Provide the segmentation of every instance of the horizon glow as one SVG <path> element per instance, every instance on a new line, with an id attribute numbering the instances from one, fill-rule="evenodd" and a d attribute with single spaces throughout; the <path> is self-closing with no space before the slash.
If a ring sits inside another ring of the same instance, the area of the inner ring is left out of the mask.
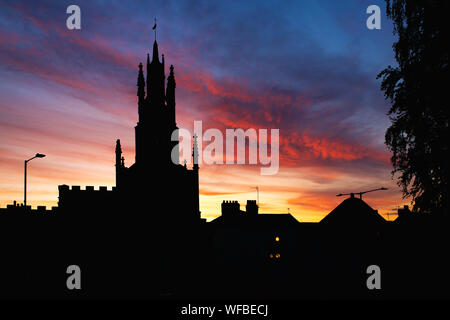
<path id="1" fill-rule="evenodd" d="M 29 162 L 27 203 L 33 205 L 57 205 L 58 185 L 111 186 L 115 185 L 114 162 L 115 140 L 120 137 L 127 167 L 134 162 L 134 129 L 137 119 L 136 81 L 139 62 L 144 62 L 155 40 L 152 28 L 155 15 L 158 19 L 157 37 L 160 54 L 164 52 L 167 65 L 174 64 L 177 87 L 177 123 L 180 128 L 193 129 L 194 120 L 202 120 L 204 131 L 214 127 L 224 132 L 228 128 L 280 129 L 280 156 L 278 173 L 272 176 L 260 176 L 260 165 L 204 165 L 200 167 L 200 203 L 202 216 L 210 220 L 220 215 L 221 200 L 237 200 L 244 206 L 247 199 L 256 199 L 255 185 L 260 189 L 260 213 L 291 213 L 300 221 L 319 221 L 342 201 L 336 194 L 363 191 L 384 186 L 390 190 L 365 195 L 364 200 L 383 215 L 407 203 L 391 176 L 390 154 L 384 145 L 384 133 L 389 124 L 387 113 L 390 105 L 384 99 L 375 76 L 388 65 L 394 65 L 392 25 L 384 15 L 385 1 L 334 1 L 280 2 L 272 0 L 240 3 L 201 1 L 182 3 L 155 1 L 150 3 L 128 2 L 78 1 L 82 14 L 82 30 L 66 30 L 67 1 L 30 3 L 25 1 L 1 1 L 0 22 L 0 96 L 0 208 L 23 199 L 23 161 L 38 152 L 46 154 L 46 158 Z M 383 14 L 381 30 L 367 30 L 366 25 L 366 8 L 373 3 L 380 6 Z"/>

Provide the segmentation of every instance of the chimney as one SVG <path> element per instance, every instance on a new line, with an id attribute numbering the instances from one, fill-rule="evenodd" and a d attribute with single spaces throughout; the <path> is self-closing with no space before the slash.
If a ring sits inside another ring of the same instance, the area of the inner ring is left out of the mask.
<path id="1" fill-rule="evenodd" d="M 227 216 L 237 216 L 240 212 L 240 204 L 237 202 L 239 201 L 223 201 L 221 206 L 222 210 L 222 216 L 226 217 Z"/>
<path id="2" fill-rule="evenodd" d="M 246 209 L 246 213 L 249 215 L 257 215 L 258 213 L 258 206 L 256 202 L 256 200 L 247 200 Z"/>

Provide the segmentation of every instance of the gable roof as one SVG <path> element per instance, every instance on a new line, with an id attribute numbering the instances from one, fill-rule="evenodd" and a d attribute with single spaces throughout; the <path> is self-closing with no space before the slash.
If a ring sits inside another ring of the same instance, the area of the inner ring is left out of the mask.
<path id="1" fill-rule="evenodd" d="M 351 197 L 346 199 L 341 203 L 334 209 L 325 217 L 320 221 L 321 224 L 330 225 L 362 226 L 377 226 L 386 222 L 387 221 L 366 203 L 362 200 L 354 197 Z"/>

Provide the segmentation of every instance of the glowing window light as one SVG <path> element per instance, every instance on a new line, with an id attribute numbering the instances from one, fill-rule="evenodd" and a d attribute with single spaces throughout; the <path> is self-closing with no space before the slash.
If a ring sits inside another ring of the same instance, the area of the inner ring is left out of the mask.
<path id="1" fill-rule="evenodd" d="M 281 241 L 280 240 L 280 239 L 277 235 L 275 238 L 276 243 L 277 242 Z"/>
<path id="2" fill-rule="evenodd" d="M 273 259 L 274 257 L 275 256 L 271 253 L 272 254 L 269 254 L 270 259 Z"/>
<path id="3" fill-rule="evenodd" d="M 278 253 L 275 255 L 276 259 L 279 259 L 280 258 L 280 254 Z"/>

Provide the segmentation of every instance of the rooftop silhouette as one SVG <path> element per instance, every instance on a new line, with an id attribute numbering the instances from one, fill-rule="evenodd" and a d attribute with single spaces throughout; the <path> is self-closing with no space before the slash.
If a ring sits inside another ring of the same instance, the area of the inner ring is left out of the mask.
<path id="1" fill-rule="evenodd" d="M 425 242 L 442 243 L 445 236 L 444 224 L 412 214 L 406 207 L 398 210 L 398 222 L 387 221 L 364 201 L 352 195 L 344 200 L 319 223 L 298 222 L 290 213 L 280 214 L 260 213 L 257 200 L 248 200 L 244 212 L 237 201 L 224 201 L 221 205 L 221 216 L 207 224 L 199 209 L 199 166 L 194 163 L 192 168 L 173 162 L 171 157 L 172 149 L 177 150 L 178 141 L 170 138 L 176 129 L 175 68 L 171 65 L 166 79 L 164 54 L 160 58 L 158 44 L 155 40 L 151 59 L 147 54 L 146 75 L 142 63 L 138 64 L 137 88 L 138 122 L 135 127 L 135 159 L 132 165 L 126 167 L 120 139 L 115 140 L 115 160 L 116 186 L 110 189 L 104 187 L 59 185 L 58 206 L 49 210 L 14 204 L 0 210 L 0 242 L 2 246 L 3 261 L 0 265 L 0 298 L 147 298 L 156 299 L 173 298 L 366 298 L 421 297 L 431 293 L 439 297 L 448 297 L 448 278 L 439 278 L 449 265 L 442 258 L 442 247 L 435 245 L 436 254 L 430 256 L 428 247 L 419 246 Z M 386 289 L 380 293 L 368 290 L 365 286 L 367 265 L 380 264 L 385 273 Z M 83 289 L 71 291 L 66 288 L 66 268 L 74 263 L 83 270 Z M 429 278 L 442 281 L 438 285 L 424 281 Z M 414 276 L 420 279 L 419 283 L 407 281 Z M 194 141 L 192 153 L 195 158 L 197 146 Z"/>

